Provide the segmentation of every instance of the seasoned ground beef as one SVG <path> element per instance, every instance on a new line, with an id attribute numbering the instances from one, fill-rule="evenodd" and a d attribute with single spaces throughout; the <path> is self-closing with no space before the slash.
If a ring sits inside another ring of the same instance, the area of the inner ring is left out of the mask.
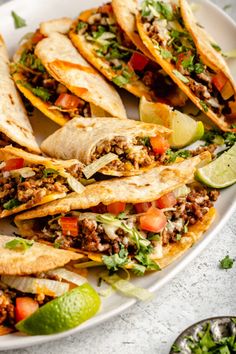
<path id="1" fill-rule="evenodd" d="M 14 306 L 10 295 L 11 293 L 6 290 L 7 291 L 0 290 L 0 325 L 5 325 L 3 324 L 10 326 L 14 324 Z"/>

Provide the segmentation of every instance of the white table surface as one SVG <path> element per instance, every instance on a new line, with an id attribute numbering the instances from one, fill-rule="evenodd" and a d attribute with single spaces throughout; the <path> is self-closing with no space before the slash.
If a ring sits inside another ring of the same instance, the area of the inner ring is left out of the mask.
<path id="1" fill-rule="evenodd" d="M 160 290 L 152 301 L 147 303 L 138 303 L 124 313 L 94 328 L 62 340 L 20 350 L 2 351 L 2 353 L 19 354 L 94 354 L 168 354 L 172 343 L 181 331 L 196 321 L 213 316 L 224 315 L 236 315 L 236 263 L 232 269 L 226 270 L 219 269 L 219 261 L 227 254 L 236 259 L 236 211 L 221 232 L 215 236 L 215 239 L 201 255 L 188 265 L 186 269 L 179 274 L 169 283 Z M 223 8 L 227 5 L 231 5 L 225 11 L 236 20 L 236 0 L 216 0 L 212 1 Z M 6 0 L 0 0 L 1 5 Z"/>

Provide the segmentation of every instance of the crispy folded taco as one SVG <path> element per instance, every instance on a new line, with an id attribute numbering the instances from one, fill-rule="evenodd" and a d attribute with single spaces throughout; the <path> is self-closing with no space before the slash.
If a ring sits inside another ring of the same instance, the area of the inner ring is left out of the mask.
<path id="1" fill-rule="evenodd" d="M 137 24 L 140 35 L 144 43 L 156 60 L 200 110 L 204 111 L 209 118 L 224 131 L 236 131 L 233 127 L 236 117 L 236 88 L 226 64 L 223 58 L 213 47 L 217 47 L 210 40 L 203 29 L 196 22 L 190 8 L 186 1 L 166 1 L 144 0 L 141 6 L 141 10 L 137 16 Z"/>
<path id="2" fill-rule="evenodd" d="M 15 63 L 13 77 L 19 89 L 33 105 L 43 112 L 47 116 L 60 125 L 62 125 L 75 116 L 91 117 L 96 115 L 98 108 L 103 109 L 103 116 L 106 111 L 111 115 L 115 113 L 118 118 L 126 118 L 126 112 L 120 97 L 114 88 L 93 68 L 85 61 L 75 48 L 68 37 L 64 34 L 68 29 L 70 22 L 69 18 L 42 23 L 41 26 L 27 42 L 22 44 L 14 57 Z"/>
<path id="3" fill-rule="evenodd" d="M 119 267 L 131 268 L 137 273 L 142 274 L 147 270 L 158 270 L 159 266 L 163 267 L 172 262 L 196 242 L 209 227 L 214 218 L 215 212 L 213 203 L 217 198 L 219 192 L 208 189 L 193 182 L 196 166 L 209 160 L 209 152 L 197 156 L 170 166 L 159 166 L 147 172 L 142 175 L 100 182 L 86 187 L 83 193 L 79 196 L 74 193 L 61 200 L 53 202 L 16 216 L 15 221 L 21 235 L 29 239 L 33 238 L 40 242 L 47 242 L 57 247 L 74 250 L 80 253 L 87 254 L 88 258 L 98 262 L 103 262 L 110 270 L 115 270 Z"/>
<path id="4" fill-rule="evenodd" d="M 40 153 L 40 150 L 36 141 L 28 118 L 24 107 L 19 95 L 16 90 L 14 84 L 11 79 L 10 73 L 8 53 L 7 52 L 6 46 L 0 34 L 0 73 L 1 77 L 0 82 L 0 146 L 4 146 L 9 144 L 13 144 L 16 146 L 21 146 L 25 149 L 31 151 L 35 153 Z"/>
<path id="5" fill-rule="evenodd" d="M 86 278 L 82 277 L 73 266 L 75 262 L 84 257 L 78 253 L 64 250 L 54 249 L 46 245 L 35 242 L 30 242 L 20 238 L 0 235 L 0 254 L 1 252 L 0 262 L 0 336 L 16 331 L 15 324 L 29 316 L 40 307 L 59 296 L 62 295 L 77 285 L 81 285 L 86 282 Z"/>
<path id="6" fill-rule="evenodd" d="M 131 1 L 117 0 L 95 9 L 88 10 L 80 14 L 79 18 L 75 21 L 69 34 L 70 38 L 81 54 L 103 74 L 107 78 L 112 81 L 117 85 L 127 90 L 138 97 L 144 96 L 150 100 L 163 100 L 173 106 L 181 106 L 185 104 L 186 97 L 178 88 L 170 78 L 155 62 L 151 54 L 144 46 L 137 32 L 135 24 L 136 1 Z"/>
<path id="7" fill-rule="evenodd" d="M 77 160 L 69 160 L 65 161 L 55 160 L 36 155 L 31 154 L 20 149 L 9 146 L 0 149 L 0 218 L 31 208 L 37 205 L 46 203 L 56 199 L 65 197 L 68 192 L 77 191 L 78 193 L 84 189 L 83 185 L 79 181 L 82 176 L 83 165 Z"/>
<path id="8" fill-rule="evenodd" d="M 90 166 L 93 167 L 95 162 L 95 172 L 99 172 L 110 175 L 121 176 L 139 174 L 148 169 L 163 161 L 165 153 L 169 146 L 167 138 L 171 135 L 171 130 L 161 126 L 130 120 L 122 120 L 115 118 L 93 118 L 87 119 L 79 118 L 75 118 L 64 126 L 47 138 L 41 145 L 42 150 L 49 156 L 64 159 L 72 158 L 72 156 L 88 166 L 84 170 L 84 174 L 91 176 L 90 171 Z"/>

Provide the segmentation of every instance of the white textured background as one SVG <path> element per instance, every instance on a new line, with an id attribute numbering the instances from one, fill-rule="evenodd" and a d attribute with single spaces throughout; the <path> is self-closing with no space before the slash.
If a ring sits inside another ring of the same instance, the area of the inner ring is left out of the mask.
<path id="1" fill-rule="evenodd" d="M 232 269 L 226 270 L 219 269 L 219 261 L 227 254 L 236 259 L 236 212 L 228 223 L 204 252 L 183 271 L 157 293 L 154 300 L 148 303 L 138 303 L 125 313 L 94 328 L 59 341 L 20 350 L 14 350 L 1 353 L 16 354 L 68 354 L 164 354 L 168 354 L 172 343 L 181 331 L 195 322 L 208 317 L 222 315 L 236 315 L 236 263 Z M 217 0 L 212 1 L 222 7 L 230 5 L 225 11 L 236 20 L 236 0 Z M 1 5 L 6 0 L 0 0 Z"/>

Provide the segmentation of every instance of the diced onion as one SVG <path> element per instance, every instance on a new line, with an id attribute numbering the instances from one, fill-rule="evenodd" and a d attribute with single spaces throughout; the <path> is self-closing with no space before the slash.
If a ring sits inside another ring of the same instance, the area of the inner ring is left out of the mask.
<path id="1" fill-rule="evenodd" d="M 35 175 L 35 173 L 32 168 L 28 167 L 25 167 L 15 170 L 10 171 L 10 174 L 13 175 L 19 175 L 23 177 L 23 178 L 27 178 L 31 177 Z"/>
<path id="2" fill-rule="evenodd" d="M 69 177 L 68 175 L 67 181 L 69 185 L 73 191 L 79 194 L 83 192 L 85 188 L 77 179 L 70 175 Z"/>
<path id="3" fill-rule="evenodd" d="M 3 178 L 8 178 L 10 176 L 10 172 L 8 171 L 3 171 L 2 176 L 3 174 Z"/>
<path id="4" fill-rule="evenodd" d="M 85 283 L 87 283 L 87 279 L 84 277 L 78 274 L 67 270 L 68 269 L 63 268 L 59 268 L 48 272 L 49 275 L 57 276 L 62 279 L 77 285 L 79 286 Z"/>
<path id="5" fill-rule="evenodd" d="M 84 174 L 87 179 L 88 179 L 93 175 L 104 167 L 111 162 L 117 159 L 118 159 L 118 157 L 117 155 L 112 153 L 109 153 L 105 155 L 96 160 L 89 165 L 84 168 L 83 171 Z"/>
<path id="6" fill-rule="evenodd" d="M 153 295 L 148 290 L 143 288 L 137 287 L 130 282 L 126 280 L 123 279 L 116 274 L 109 276 L 108 273 L 101 273 L 100 275 L 103 280 L 107 283 L 109 284 L 116 290 L 127 296 L 136 298 L 143 301 L 151 299 Z"/>
<path id="7" fill-rule="evenodd" d="M 6 165 L 6 163 L 4 161 L 0 163 L 0 169 L 4 168 Z"/>
<path id="8" fill-rule="evenodd" d="M 18 276 L 9 276 L 5 275 L 1 277 L 2 282 L 3 282 L 12 288 L 16 289 L 22 292 L 30 293 L 35 294 L 42 294 L 50 296 L 60 296 L 69 290 L 69 284 L 67 283 L 63 283 L 58 281 L 46 279 L 42 279 L 30 277 Z"/>

